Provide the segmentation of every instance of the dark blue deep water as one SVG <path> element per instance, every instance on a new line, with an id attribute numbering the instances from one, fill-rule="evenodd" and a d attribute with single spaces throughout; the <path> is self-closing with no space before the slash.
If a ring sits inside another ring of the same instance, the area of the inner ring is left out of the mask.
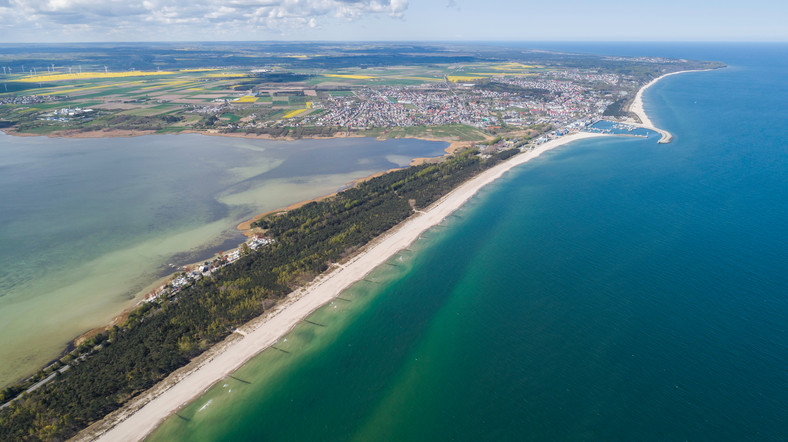
<path id="1" fill-rule="evenodd" d="M 718 60 L 730 65 L 726 70 L 670 76 L 647 91 L 644 104 L 653 121 L 676 135 L 672 144 L 658 145 L 654 138 L 608 138 L 583 141 L 561 147 L 513 171 L 481 193 L 444 224 L 427 233 L 420 242 L 344 295 L 353 303 L 333 304 L 314 315 L 328 327 L 299 326 L 282 345 L 289 353 L 267 350 L 236 374 L 244 383 L 228 378 L 163 425 L 154 439 L 294 440 L 788 440 L 788 80 L 788 45 L 574 45 L 575 51 L 629 55 L 651 55 Z"/>

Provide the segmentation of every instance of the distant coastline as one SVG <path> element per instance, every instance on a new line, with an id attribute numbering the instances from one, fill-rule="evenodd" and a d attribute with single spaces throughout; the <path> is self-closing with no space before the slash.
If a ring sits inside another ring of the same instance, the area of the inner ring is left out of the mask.
<path id="1" fill-rule="evenodd" d="M 320 140 L 325 140 L 341 138 L 371 138 L 379 140 L 395 139 L 400 137 L 374 137 L 361 133 L 339 132 L 329 136 L 306 135 L 299 138 L 289 137 L 275 137 L 268 134 L 258 134 L 235 132 L 222 132 L 215 130 L 186 130 L 175 133 L 163 134 L 150 130 L 135 130 L 113 129 L 90 131 L 69 130 L 53 132 L 48 134 L 20 133 L 11 128 L 0 129 L 0 133 L 11 136 L 28 137 L 68 138 L 124 138 L 153 135 L 167 135 L 196 134 L 200 135 L 275 141 Z M 428 141 L 447 142 L 451 145 L 444 150 L 449 155 L 460 148 L 469 146 L 472 142 L 456 140 L 452 138 L 423 136 L 406 137 L 407 138 Z M 423 158 L 415 158 L 414 161 L 423 160 Z M 494 137 L 488 136 L 489 140 Z"/>

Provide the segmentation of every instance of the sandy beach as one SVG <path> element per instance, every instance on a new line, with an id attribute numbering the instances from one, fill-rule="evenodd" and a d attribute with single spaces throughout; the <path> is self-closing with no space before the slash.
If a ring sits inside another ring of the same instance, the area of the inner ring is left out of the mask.
<path id="1" fill-rule="evenodd" d="M 570 142 L 603 135 L 587 133 L 577 133 L 549 141 L 528 152 L 517 155 L 469 180 L 423 211 L 413 216 L 366 246 L 346 262 L 335 266 L 306 286 L 294 292 L 283 302 L 270 312 L 242 326 L 225 340 L 185 367 L 173 373 L 157 385 L 122 408 L 77 435 L 76 440 L 128 441 L 142 439 L 171 414 L 201 394 L 216 382 L 229 375 L 258 353 L 272 345 L 312 312 L 329 302 L 353 283 L 360 280 L 399 251 L 409 246 L 425 231 L 443 220 L 477 193 L 480 189 L 496 180 L 512 168 L 525 163 L 552 149 Z"/>
<path id="2" fill-rule="evenodd" d="M 665 130 L 656 127 L 644 111 L 642 97 L 644 91 L 655 84 L 660 80 L 668 76 L 673 75 L 690 72 L 700 72 L 705 70 L 685 70 L 670 73 L 660 76 L 654 79 L 641 88 L 639 90 L 629 108 L 629 111 L 635 114 L 640 119 L 640 123 L 635 122 L 631 122 L 631 124 L 651 130 L 660 133 L 662 137 L 658 142 L 663 144 L 668 143 L 672 140 L 672 134 Z"/>

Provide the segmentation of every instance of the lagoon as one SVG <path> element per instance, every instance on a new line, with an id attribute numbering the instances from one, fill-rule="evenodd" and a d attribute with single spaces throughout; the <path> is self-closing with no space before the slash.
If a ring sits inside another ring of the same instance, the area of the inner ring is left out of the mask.
<path id="1" fill-rule="evenodd" d="M 413 158 L 442 155 L 447 143 L 416 140 L 377 140 L 355 138 L 285 142 L 188 134 L 94 139 L 16 137 L 0 134 L 0 332 L 4 338 L 0 348 L 0 386 L 31 373 L 59 354 L 70 340 L 89 329 L 106 324 L 123 309 L 133 305 L 152 283 L 173 271 L 169 264 L 179 266 L 210 257 L 217 252 L 237 246 L 243 239 L 234 226 L 258 213 L 335 192 L 349 182 L 378 172 L 407 165 Z"/>

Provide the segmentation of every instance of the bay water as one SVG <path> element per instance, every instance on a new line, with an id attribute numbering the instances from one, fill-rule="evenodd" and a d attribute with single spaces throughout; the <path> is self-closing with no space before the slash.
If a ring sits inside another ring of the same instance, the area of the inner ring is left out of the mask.
<path id="1" fill-rule="evenodd" d="M 339 139 L 286 142 L 194 135 L 159 135 L 128 138 L 78 139 L 8 136 L 0 133 L 0 336 L 0 387 L 31 373 L 59 354 L 70 340 L 91 329 L 107 323 L 124 308 L 132 306 L 153 282 L 180 267 L 236 246 L 244 240 L 234 226 L 258 213 L 335 192 L 352 180 L 408 164 L 412 158 L 441 155 L 447 143 L 406 140 Z"/>

